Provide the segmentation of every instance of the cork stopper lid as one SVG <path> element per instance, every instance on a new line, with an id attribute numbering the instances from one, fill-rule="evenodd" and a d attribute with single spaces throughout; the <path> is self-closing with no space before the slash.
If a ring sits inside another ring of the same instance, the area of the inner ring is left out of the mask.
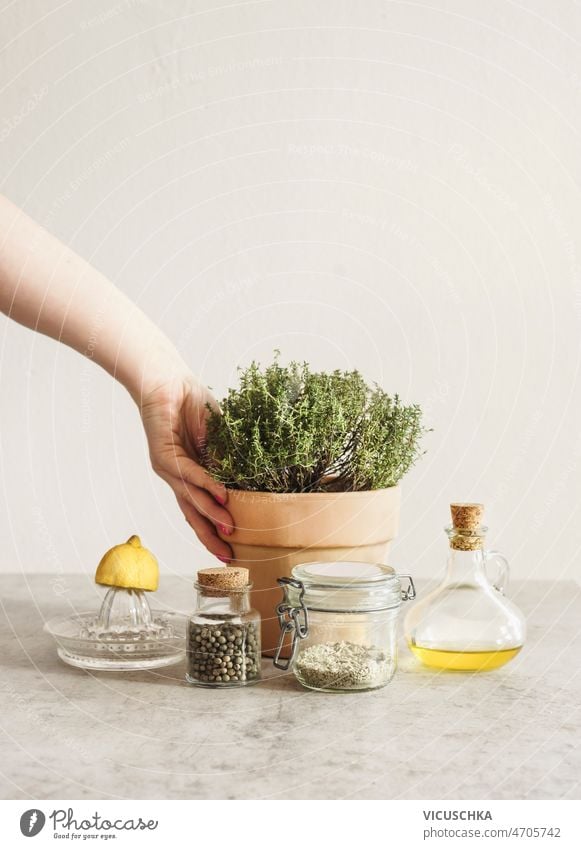
<path id="1" fill-rule="evenodd" d="M 451 548 L 462 551 L 473 551 L 482 549 L 483 547 L 486 530 L 481 523 L 484 512 L 484 505 L 479 503 L 452 503 L 450 507 L 452 519 L 452 525 L 446 529 L 450 540 Z"/>
<path id="2" fill-rule="evenodd" d="M 223 595 L 233 591 L 240 591 L 245 589 L 249 584 L 249 570 L 243 567 L 225 566 L 203 569 L 198 571 L 197 576 L 197 582 L 200 588 L 207 594 Z"/>
<path id="3" fill-rule="evenodd" d="M 481 524 L 484 512 L 484 505 L 479 503 L 453 503 L 450 505 L 453 527 L 466 530 L 473 530 L 479 527 Z"/>

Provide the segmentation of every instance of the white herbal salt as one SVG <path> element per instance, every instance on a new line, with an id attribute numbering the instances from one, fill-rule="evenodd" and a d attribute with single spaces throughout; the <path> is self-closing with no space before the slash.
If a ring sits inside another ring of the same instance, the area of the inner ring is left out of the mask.
<path id="1" fill-rule="evenodd" d="M 378 686 L 385 676 L 386 655 L 375 647 L 368 647 L 350 642 L 343 641 L 332 643 L 321 643 L 310 646 L 300 653 L 295 665 L 295 672 L 302 683 L 311 688 L 335 690 L 362 689 Z"/>

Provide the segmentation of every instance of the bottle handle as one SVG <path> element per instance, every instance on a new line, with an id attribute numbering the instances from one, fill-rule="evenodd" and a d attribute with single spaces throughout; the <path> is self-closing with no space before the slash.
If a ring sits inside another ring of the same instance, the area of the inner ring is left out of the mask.
<path id="1" fill-rule="evenodd" d="M 490 561 L 496 561 L 498 565 L 497 568 L 497 574 L 493 580 L 487 574 L 487 578 L 490 584 L 501 594 L 505 596 L 509 581 L 510 569 L 508 560 L 500 552 L 493 550 L 488 551 L 484 551 L 485 571 L 486 573 L 486 567 Z"/>

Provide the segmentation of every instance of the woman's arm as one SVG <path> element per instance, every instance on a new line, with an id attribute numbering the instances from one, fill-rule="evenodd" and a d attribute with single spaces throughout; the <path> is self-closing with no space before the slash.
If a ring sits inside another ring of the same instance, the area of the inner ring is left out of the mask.
<path id="1" fill-rule="evenodd" d="M 167 377 L 189 374 L 189 370 L 171 343 L 149 318 L 104 276 L 37 224 L 8 200 L 0 196 L 0 309 L 18 322 L 68 345 L 81 353 L 91 350 L 92 358 L 125 386 L 138 404 L 142 396 L 158 383 L 164 383 Z"/>
<path id="2" fill-rule="evenodd" d="M 227 562 L 231 557 L 230 547 L 215 533 L 217 524 L 227 534 L 232 528 L 232 520 L 226 509 L 227 492 L 221 484 L 213 480 L 195 460 L 204 438 L 206 403 L 216 405 L 213 396 L 193 375 L 171 342 L 149 318 L 105 277 L 5 198 L 0 195 L 0 311 L 22 324 L 64 343 L 94 360 L 126 387 L 139 408 L 147 438 L 153 468 L 173 489 L 186 519 L 209 550 Z"/>

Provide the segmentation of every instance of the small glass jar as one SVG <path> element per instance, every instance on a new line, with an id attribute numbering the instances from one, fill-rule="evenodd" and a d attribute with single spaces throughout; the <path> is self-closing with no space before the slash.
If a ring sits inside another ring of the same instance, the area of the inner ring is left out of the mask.
<path id="1" fill-rule="evenodd" d="M 261 672 L 260 616 L 250 605 L 249 595 L 251 588 L 248 569 L 240 567 L 219 567 L 218 568 L 199 570 L 195 587 L 197 591 L 197 606 L 188 623 L 187 644 L 187 668 L 186 679 L 189 683 L 204 687 L 228 687 L 243 686 L 260 680 Z"/>
<path id="2" fill-rule="evenodd" d="M 283 589 L 284 599 L 276 609 L 282 632 L 274 661 L 276 668 L 292 669 L 299 682 L 307 688 L 326 692 L 371 690 L 386 685 L 394 674 L 397 664 L 397 623 L 401 602 L 416 597 L 412 576 L 396 574 L 392 568 L 381 563 L 333 562 L 301 564 L 293 569 L 291 578 L 281 578 L 278 582 Z M 404 577 L 407 582 L 404 589 L 401 581 Z M 283 660 L 285 651 L 290 655 Z"/>

